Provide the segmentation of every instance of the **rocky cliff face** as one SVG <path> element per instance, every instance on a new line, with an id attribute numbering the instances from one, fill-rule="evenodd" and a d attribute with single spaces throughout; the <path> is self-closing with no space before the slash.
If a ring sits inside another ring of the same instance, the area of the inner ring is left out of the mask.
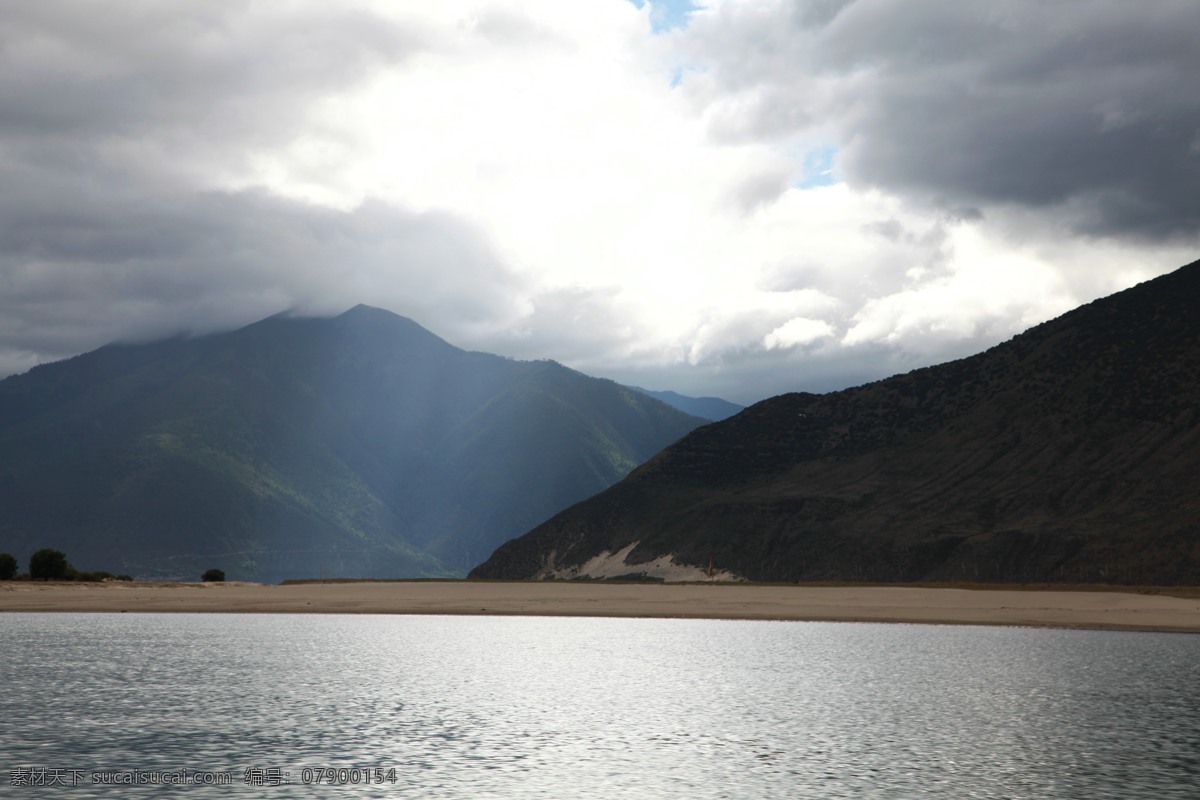
<path id="1" fill-rule="evenodd" d="M 675 563 L 722 569 L 753 580 L 917 581 L 926 580 L 1200 583 L 1200 342 L 1200 268 L 1200 262 L 1073 311 L 977 356 L 827 395 L 790 394 L 763 401 L 730 419 L 698 429 L 607 490 L 501 547 L 472 576 L 514 578 L 561 573 L 602 554 L 627 550 L 626 573 L 637 573 L 639 564 L 670 556 Z"/>

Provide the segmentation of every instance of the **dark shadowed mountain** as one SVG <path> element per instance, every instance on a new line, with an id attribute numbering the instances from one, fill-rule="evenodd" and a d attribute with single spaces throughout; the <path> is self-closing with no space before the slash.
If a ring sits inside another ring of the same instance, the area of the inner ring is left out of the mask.
<path id="1" fill-rule="evenodd" d="M 458 349 L 407 319 L 361 305 L 332 320 L 276 316 L 231 333 L 104 348 L 0 381 L 0 547 L 25 561 L 42 546 L 64 550 L 77 568 L 195 579 L 208 567 L 220 567 L 232 578 L 461 575 L 503 541 L 610 484 L 703 421 L 615 383 L 586 376 L 550 361 L 524 362 Z"/>
<path id="2" fill-rule="evenodd" d="M 698 429 L 604 492 L 555 516 L 523 537 L 505 544 L 471 575 L 494 578 L 569 577 L 579 574 L 663 574 L 666 562 L 719 569 L 755 581 L 1086 581 L 1171 584 L 1200 582 L 1200 268 L 1199 262 L 1075 310 L 977 356 L 827 395 L 789 394 L 758 403 L 735 417 Z"/>
<path id="3" fill-rule="evenodd" d="M 745 407 L 726 400 L 714 397 L 692 397 L 679 394 L 673 391 L 653 391 L 638 387 L 629 387 L 655 398 L 685 413 L 711 421 L 723 420 L 740 412 Z"/>

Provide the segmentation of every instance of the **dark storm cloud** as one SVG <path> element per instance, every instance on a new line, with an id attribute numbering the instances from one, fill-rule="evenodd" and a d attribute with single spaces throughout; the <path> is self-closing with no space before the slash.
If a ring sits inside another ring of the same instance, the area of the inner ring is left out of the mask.
<path id="1" fill-rule="evenodd" d="M 422 47 L 422 35 L 359 11 L 214 2 L 185 5 L 151 3 L 0 3 L 0 259 L 0 376 L 96 347 L 109 341 L 233 327 L 288 308 L 332 313 L 364 301 L 418 317 L 457 320 L 438 331 L 449 336 L 508 313 L 504 299 L 513 295 L 513 278 L 476 231 L 450 214 L 419 214 L 374 202 L 350 212 L 318 207 L 257 191 L 218 191 L 207 181 L 212 170 L 236 171 L 256 151 L 286 143 L 309 123 L 310 108 L 321 99 L 351 87 L 377 66 L 402 61 Z"/>
<path id="2" fill-rule="evenodd" d="M 302 204 L 258 192 L 161 193 L 124 189 L 71 196 L 28 186 L 26 192 L 0 194 L 0 267 L 0 337 L 8 350 L 0 358 L 5 373 L 45 360 L 74 354 L 109 341 L 233 327 L 287 309 L 333 313 L 359 302 L 375 303 L 421 319 L 459 320 L 462 326 L 505 317 L 516 282 L 471 227 L 446 214 L 415 214 L 381 204 L 367 204 L 350 213 Z M 12 186 L 12 174 L 0 174 Z M 446 336 L 464 330 L 440 330 Z"/>
<path id="3" fill-rule="evenodd" d="M 962 217 L 1005 206 L 1055 213 L 1065 226 L 1082 233 L 1155 239 L 1200 231 L 1200 94 L 1195 91 L 1200 59 L 1195 34 L 1200 28 L 1200 4 L 1178 0 L 1066 0 L 1062 2 L 945 3 L 940 0 L 882 0 L 850 3 L 796 2 L 784 8 L 732 3 L 695 16 L 689 33 L 697 60 L 710 65 L 705 93 L 716 133 L 735 137 L 784 136 L 823 126 L 833 131 L 841 147 L 839 166 L 851 184 L 876 187 L 939 205 Z"/>
<path id="4" fill-rule="evenodd" d="M 198 138 L 214 133 L 232 137 L 285 135 L 303 111 L 303 102 L 350 83 L 374 65 L 400 60 L 421 47 L 420 32 L 403 29 L 361 11 L 296 9 L 286 15 L 250 8 L 244 3 L 221 1 L 187 4 L 140 2 L 73 2 L 60 0 L 44 3 L 2 2 L 4 24 L 0 31 L 0 132 L 6 137 L 47 136 L 59 144 L 72 136 L 144 138 L 155 131 L 171 130 Z"/>
<path id="5" fill-rule="evenodd" d="M 0 222 L 6 228 L 30 226 L 48 236 L 55 224 L 58 201 L 109 194 L 131 201 L 145 192 L 190 194 L 197 185 L 210 186 L 222 176 L 239 175 L 257 153 L 289 143 L 307 124 L 320 99 L 354 85 L 379 65 L 402 61 L 422 47 L 422 32 L 404 29 L 361 11 L 295 8 L 221 0 L 192 4 L 141 2 L 0 2 L 0 166 L 8 180 L 3 191 L 10 201 L 20 193 L 30 196 L 28 207 L 12 209 Z"/>
<path id="6" fill-rule="evenodd" d="M 322 98 L 354 85 L 378 65 L 402 61 L 421 48 L 421 35 L 359 11 L 291 9 L 218 0 L 199 4 L 53 2 L 1 2 L 4 24 L 0 28 L 0 168 L 21 174 L 21 189 L 35 187 L 44 208 L 53 208 L 57 195 L 189 191 L 196 183 L 211 185 L 215 175 L 237 175 L 258 152 L 290 142 L 310 121 L 312 110 Z M 52 224 L 52 215 L 41 219 L 41 228 Z M 11 196 L 18 188 L 8 183 L 4 191 Z"/>
<path id="7" fill-rule="evenodd" d="M 310 205 L 257 191 L 234 192 L 204 191 L 127 176 L 120 182 L 96 179 L 99 172 L 70 172 L 9 163 L 0 165 L 0 361 L 0 375 L 93 348 L 109 341 L 233 327 L 288 308 L 333 313 L 360 302 L 374 303 L 422 319 L 451 320 L 437 332 L 450 336 L 469 332 L 471 325 L 509 317 L 508 298 L 517 292 L 515 279 L 473 227 L 445 213 L 414 213 L 379 203 L 368 203 L 350 212 Z"/>

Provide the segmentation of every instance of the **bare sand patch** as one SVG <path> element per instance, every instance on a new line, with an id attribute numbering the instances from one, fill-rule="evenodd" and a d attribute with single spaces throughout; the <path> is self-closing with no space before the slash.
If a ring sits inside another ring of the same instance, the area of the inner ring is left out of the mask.
<path id="1" fill-rule="evenodd" d="M 661 584 L 576 582 L 381 581 L 377 582 L 317 582 L 274 585 L 243 583 L 66 583 L 0 582 L 0 612 L 22 611 L 445 614 L 465 614 L 701 618 L 1012 625 L 1200 632 L 1200 597 L 1114 591 L 1025 590 L 868 586 L 759 585 L 715 583 Z"/>
<path id="2" fill-rule="evenodd" d="M 617 552 L 605 551 L 593 557 L 581 565 L 560 568 L 548 567 L 534 577 L 541 579 L 573 580 L 578 578 L 609 579 L 638 575 L 669 582 L 701 581 L 742 582 L 742 579 L 725 570 L 716 571 L 710 578 L 702 567 L 676 562 L 673 555 L 663 555 L 650 561 L 631 565 L 625 561 L 640 542 L 633 542 Z"/>

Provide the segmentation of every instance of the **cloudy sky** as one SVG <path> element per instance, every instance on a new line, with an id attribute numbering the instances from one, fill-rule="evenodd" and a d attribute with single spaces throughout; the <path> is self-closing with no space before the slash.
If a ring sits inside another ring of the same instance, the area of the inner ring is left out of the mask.
<path id="1" fill-rule="evenodd" d="M 407 315 L 456 345 L 523 358 L 553 358 L 583 371 L 639 385 L 748 402 L 788 390 L 826 391 L 977 352 L 1061 312 L 1200 258 L 1200 47 L 1200 4 L 1189 0 L 1000 0 L 981 4 L 931 0 L 716 0 L 694 3 L 616 0 L 440 0 L 435 3 L 211 0 L 0 0 L 0 376 L 121 340 L 230 329 L 284 310 L 329 315 L 363 302 Z"/>

